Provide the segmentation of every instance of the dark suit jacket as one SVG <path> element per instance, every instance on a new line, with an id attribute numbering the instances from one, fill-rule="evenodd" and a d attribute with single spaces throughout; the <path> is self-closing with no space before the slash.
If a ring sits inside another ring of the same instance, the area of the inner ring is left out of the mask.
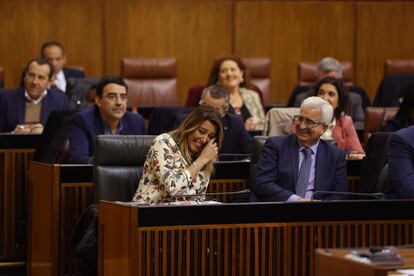
<path id="1" fill-rule="evenodd" d="M 70 78 L 84 78 L 85 76 L 83 71 L 72 68 L 65 68 L 67 67 L 63 68 L 63 72 L 66 80 L 68 80 Z"/>
<path id="2" fill-rule="evenodd" d="M 414 74 L 399 74 L 395 75 L 390 75 L 386 76 L 382 79 L 374 98 L 373 106 L 379 107 L 400 106 L 400 102 L 399 99 L 404 96 L 403 93 L 405 88 L 409 86 L 414 84 Z"/>
<path id="3" fill-rule="evenodd" d="M 87 164 L 91 162 L 91 158 L 94 154 L 94 143 L 97 135 L 103 135 L 105 127 L 102 119 L 100 115 L 99 110 L 95 105 L 82 111 L 74 115 L 72 121 L 72 131 L 69 137 L 70 149 L 69 158 L 68 162 L 78 164 Z M 132 112 L 127 112 L 121 120 L 123 128 L 120 133 L 120 135 L 140 135 L 145 134 L 144 118 L 140 115 Z"/>
<path id="4" fill-rule="evenodd" d="M 243 121 L 240 117 L 233 114 L 227 113 L 223 118 L 223 138 L 222 145 L 219 151 L 219 154 L 251 154 L 252 144 L 252 139 L 250 135 L 245 128 Z M 178 128 L 178 126 L 189 114 L 178 114 L 175 120 L 175 124 Z"/>
<path id="5" fill-rule="evenodd" d="M 18 124 L 23 124 L 25 119 L 26 104 L 24 88 L 20 88 L 16 90 L 7 90 L 0 92 L 0 132 L 8 132 L 13 131 Z M 52 111 L 57 110 L 67 110 L 69 106 L 68 100 L 65 94 L 59 90 L 55 89 L 50 89 L 48 92 L 46 97 L 42 99 L 42 106 L 40 122 L 45 125 L 47 119 Z"/>
<path id="6" fill-rule="evenodd" d="M 250 135 L 247 131 L 242 120 L 239 116 L 232 114 L 227 113 L 223 118 L 223 132 L 224 134 L 221 148 L 218 154 L 251 154 L 252 144 L 252 139 Z"/>
<path id="7" fill-rule="evenodd" d="M 402 129 L 392 134 L 390 139 L 389 146 L 388 164 L 389 182 L 390 186 L 386 192 L 388 198 L 414 198 L 414 126 L 406 128 Z"/>
<path id="8" fill-rule="evenodd" d="M 263 150 L 257 164 L 256 177 L 256 187 L 252 187 L 254 194 L 252 197 L 256 196 L 259 201 L 286 201 L 291 195 L 296 193 L 296 186 L 298 175 L 299 159 L 298 161 L 299 147 L 297 136 L 293 135 L 271 137 L 266 140 Z M 315 167 L 315 191 L 333 191 L 348 192 L 345 153 L 337 147 L 322 140 L 320 140 L 317 151 Z M 315 199 L 326 199 L 330 200 L 339 199 L 344 199 L 345 197 L 341 195 L 315 194 Z"/>

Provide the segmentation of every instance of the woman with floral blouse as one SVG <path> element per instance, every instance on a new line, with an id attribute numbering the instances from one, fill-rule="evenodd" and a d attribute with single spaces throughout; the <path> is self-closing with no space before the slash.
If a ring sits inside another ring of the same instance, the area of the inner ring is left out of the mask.
<path id="1" fill-rule="evenodd" d="M 133 200 L 150 204 L 157 204 L 172 201 L 185 199 L 186 194 L 190 199 L 194 199 L 193 195 L 202 195 L 206 193 L 211 173 L 213 172 L 213 162 L 217 158 L 217 154 L 222 142 L 223 133 L 221 119 L 220 115 L 216 109 L 212 107 L 202 105 L 193 110 L 177 129 L 171 132 L 162 134 L 156 137 L 147 155 L 143 170 L 143 174 Z"/>

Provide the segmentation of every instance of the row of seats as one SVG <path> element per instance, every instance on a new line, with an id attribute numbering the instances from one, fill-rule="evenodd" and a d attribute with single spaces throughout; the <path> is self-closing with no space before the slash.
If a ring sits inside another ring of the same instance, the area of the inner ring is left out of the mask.
<path id="1" fill-rule="evenodd" d="M 177 106 L 178 104 L 176 58 L 124 58 L 121 62 L 121 75 L 126 81 L 131 92 L 130 99 L 130 107 Z M 252 57 L 243 59 L 252 76 L 252 82 L 258 89 L 264 106 L 270 106 L 270 72 L 271 62 L 269 58 L 262 58 Z M 389 59 L 385 61 L 384 70 L 384 77 L 403 74 L 414 74 L 414 60 L 393 60 Z M 298 85 L 303 86 L 308 86 L 313 85 L 316 81 L 315 70 L 317 63 L 301 62 L 298 65 Z M 189 91 L 186 102 L 186 106 L 194 106 L 198 105 L 203 85 L 194 85 Z M 345 84 L 349 86 L 353 85 L 353 72 L 352 63 L 348 62 L 341 62 L 343 69 L 343 79 Z M 374 101 L 374 106 L 384 106 L 382 96 L 378 95 Z M 0 88 L 4 86 L 4 68 L 0 66 Z M 381 82 L 380 89 L 385 86 L 387 91 L 391 85 L 389 80 L 385 80 L 385 84 Z"/>
<path id="2" fill-rule="evenodd" d="M 124 58 L 121 62 L 121 75 L 125 80 L 128 86 L 130 94 L 129 103 L 131 107 L 139 106 L 143 107 L 164 106 L 178 106 L 176 63 L 175 58 Z M 257 87 L 262 99 L 264 106 L 270 105 L 270 69 L 271 63 L 269 58 L 243 58 L 243 61 L 249 69 L 252 79 L 253 84 Z M 186 102 L 186 107 L 193 107 L 198 105 L 204 85 L 194 85 L 189 91 Z"/>

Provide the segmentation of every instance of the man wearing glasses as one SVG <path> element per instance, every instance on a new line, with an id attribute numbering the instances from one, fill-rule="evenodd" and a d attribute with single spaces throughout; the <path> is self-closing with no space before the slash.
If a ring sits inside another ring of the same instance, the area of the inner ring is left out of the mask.
<path id="1" fill-rule="evenodd" d="M 205 88 L 202 93 L 199 105 L 208 105 L 217 109 L 222 118 L 223 128 L 223 138 L 222 145 L 219 152 L 219 160 L 222 161 L 235 160 L 240 159 L 241 156 L 251 154 L 252 138 L 245 128 L 243 120 L 238 116 L 228 113 L 229 105 L 229 94 L 223 86 L 215 84 Z M 175 121 L 175 125 L 178 126 L 186 118 L 188 114 L 178 114 Z"/>
<path id="2" fill-rule="evenodd" d="M 320 139 L 331 121 L 333 113 L 332 106 L 326 101 L 318 97 L 309 97 L 301 104 L 300 114 L 294 117 L 293 121 L 297 133 L 285 136 L 269 137 L 266 142 L 257 164 L 256 183 L 250 200 L 267 201 L 298 201 L 316 199 L 330 200 L 345 199 L 344 195 L 334 192 L 348 192 L 345 153 L 334 145 Z"/>
<path id="3" fill-rule="evenodd" d="M 93 154 L 94 142 L 97 135 L 138 135 L 145 134 L 144 118 L 141 115 L 127 111 L 127 86 L 121 77 L 105 77 L 97 84 L 95 101 L 95 105 L 79 113 L 75 114 L 72 121 L 73 125 L 72 131 L 69 138 L 69 145 L 70 151 L 69 158 L 69 162 L 78 164 L 89 163 L 93 163 Z"/>

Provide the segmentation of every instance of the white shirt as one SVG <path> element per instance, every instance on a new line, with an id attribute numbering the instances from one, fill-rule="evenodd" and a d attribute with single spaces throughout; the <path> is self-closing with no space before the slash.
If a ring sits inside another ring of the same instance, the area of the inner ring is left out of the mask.
<path id="1" fill-rule="evenodd" d="M 37 99 L 36 100 L 31 98 L 28 92 L 25 89 L 25 96 L 26 100 L 27 100 L 36 105 L 40 103 L 45 96 L 46 98 L 47 92 L 47 90 L 44 91 L 41 96 Z"/>
<path id="2" fill-rule="evenodd" d="M 64 75 L 63 70 L 60 70 L 56 75 L 54 83 L 56 86 L 58 88 L 64 92 L 66 92 L 66 80 Z"/>

